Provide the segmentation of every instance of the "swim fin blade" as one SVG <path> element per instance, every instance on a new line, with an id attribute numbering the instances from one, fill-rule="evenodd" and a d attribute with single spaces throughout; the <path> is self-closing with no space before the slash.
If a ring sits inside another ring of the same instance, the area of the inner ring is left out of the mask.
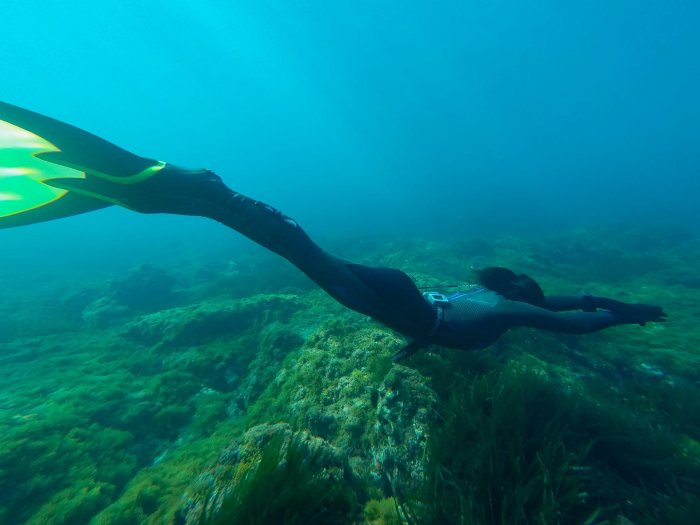
<path id="1" fill-rule="evenodd" d="M 162 168 L 165 163 L 135 155 L 107 141 L 76 127 L 52 118 L 0 101 L 0 228 L 17 226 L 61 218 L 102 208 L 121 202 L 107 189 L 140 182 Z"/>

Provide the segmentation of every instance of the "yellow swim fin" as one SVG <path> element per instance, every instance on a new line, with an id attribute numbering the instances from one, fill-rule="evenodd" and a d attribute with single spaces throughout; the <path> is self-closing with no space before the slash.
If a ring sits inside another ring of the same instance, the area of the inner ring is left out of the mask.
<path id="1" fill-rule="evenodd" d="M 10 104 L 0 102 L 0 228 L 17 226 L 50 220 L 86 212 L 119 203 L 114 198 L 100 192 L 100 188 L 107 186 L 106 182 L 119 185 L 142 182 L 163 168 L 165 163 L 135 155 L 99 137 L 68 124 Z"/>

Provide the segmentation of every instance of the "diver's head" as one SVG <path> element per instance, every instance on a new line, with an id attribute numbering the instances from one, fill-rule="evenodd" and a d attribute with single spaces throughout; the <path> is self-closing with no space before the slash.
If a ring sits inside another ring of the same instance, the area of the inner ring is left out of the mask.
<path id="1" fill-rule="evenodd" d="M 528 303 L 537 306 L 544 306 L 545 300 L 543 291 L 535 280 L 524 274 L 516 274 L 507 268 L 499 267 L 487 267 L 487 268 L 475 270 L 476 276 L 478 283 L 487 288 L 500 294 L 508 299 Z"/>

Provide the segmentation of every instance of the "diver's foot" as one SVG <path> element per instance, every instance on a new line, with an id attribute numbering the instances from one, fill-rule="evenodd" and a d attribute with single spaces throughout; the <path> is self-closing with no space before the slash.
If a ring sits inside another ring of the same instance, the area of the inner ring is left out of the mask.
<path id="1" fill-rule="evenodd" d="M 210 216 L 215 210 L 225 207 L 227 203 L 235 193 L 223 183 L 222 179 L 214 172 L 204 169 L 197 170 L 178 167 L 167 163 L 162 170 L 147 180 L 140 184 L 128 205 L 130 209 L 144 213 L 164 213 L 184 215 Z"/>

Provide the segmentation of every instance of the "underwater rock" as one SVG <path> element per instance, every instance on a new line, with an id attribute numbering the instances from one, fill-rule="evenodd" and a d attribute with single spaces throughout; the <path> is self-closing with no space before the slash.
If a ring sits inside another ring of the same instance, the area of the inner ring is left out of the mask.
<path id="1" fill-rule="evenodd" d="M 101 291 L 97 288 L 85 288 L 72 291 L 61 298 L 59 302 L 60 309 L 69 312 L 73 312 L 78 315 L 87 308 L 95 301 L 101 297 Z"/>
<path id="2" fill-rule="evenodd" d="M 193 525 L 220 520 L 232 513 L 236 522 L 245 523 L 246 519 L 241 513 L 254 511 L 257 505 L 264 507 L 261 511 L 271 514 L 300 511 L 292 508 L 273 508 L 280 507 L 314 505 L 311 501 L 304 501 L 303 495 L 320 500 L 329 497 L 323 487 L 345 493 L 340 500 L 341 506 L 354 500 L 352 496 L 359 486 L 346 460 L 327 442 L 304 431 L 295 431 L 287 423 L 267 424 L 253 426 L 239 439 L 221 453 L 215 465 L 197 478 L 184 494 L 178 523 Z M 285 501 L 284 492 L 290 493 L 290 501 Z M 340 514 L 354 511 L 349 507 Z"/>
<path id="3" fill-rule="evenodd" d="M 108 295 L 118 303 L 135 310 L 147 311 L 163 307 L 171 302 L 173 294 L 173 288 L 176 281 L 174 277 L 165 271 L 151 264 L 143 264 L 130 272 L 128 276 L 123 279 L 115 280 L 110 283 Z"/>
<path id="4" fill-rule="evenodd" d="M 12 341 L 16 336 L 19 331 L 18 328 L 18 323 L 8 311 L 10 309 L 0 309 L 0 343 Z"/>
<path id="5" fill-rule="evenodd" d="M 668 285 L 675 286 L 681 286 L 687 288 L 696 289 L 700 288 L 700 276 L 690 273 L 686 273 L 681 272 L 665 276 L 665 281 Z"/>
<path id="6" fill-rule="evenodd" d="M 662 378 L 667 374 L 663 370 L 656 366 L 652 365 L 643 362 L 637 366 L 638 370 L 644 374 L 652 378 Z"/>
<path id="7" fill-rule="evenodd" d="M 561 237 L 543 239 L 539 247 L 533 250 L 533 246 L 524 246 L 522 250 L 532 252 L 532 263 L 542 275 L 555 275 L 572 279 L 580 283 L 591 282 L 601 282 L 624 281 L 632 278 L 660 272 L 664 267 L 663 260 L 649 247 L 642 249 L 634 243 L 630 245 L 617 235 L 614 240 L 599 231 L 578 230 Z"/>
<path id="8" fill-rule="evenodd" d="M 414 369 L 396 364 L 387 374 L 378 391 L 378 399 L 374 432 L 376 436 L 371 451 L 376 467 L 374 474 L 380 482 L 388 481 L 393 493 L 414 491 L 421 487 L 425 479 L 424 460 L 428 436 L 436 421 L 437 394 L 428 386 L 428 380 Z M 385 475 L 389 479 L 380 479 Z"/>
<path id="9" fill-rule="evenodd" d="M 372 400 L 376 393 L 376 386 L 384 377 L 389 368 L 392 349 L 400 346 L 401 340 L 391 333 L 377 328 L 358 329 L 356 323 L 335 320 L 325 324 L 308 340 L 299 358 L 283 377 L 285 385 L 282 389 L 288 400 L 284 408 L 291 416 L 300 418 L 303 425 L 316 435 L 328 440 L 350 457 L 362 457 L 369 464 L 369 436 L 372 432 L 376 404 Z"/>
<path id="10" fill-rule="evenodd" d="M 146 345 L 158 343 L 163 346 L 192 345 L 202 344 L 220 337 L 239 334 L 249 331 L 252 324 L 259 321 L 263 322 L 288 318 L 303 305 L 296 295 L 272 295 L 262 294 L 248 298 L 232 301 L 205 303 L 199 306 L 180 307 L 145 315 L 127 326 L 124 334 L 133 340 Z"/>
<path id="11" fill-rule="evenodd" d="M 82 319 L 91 326 L 97 328 L 105 328 L 128 317 L 131 313 L 129 308 L 116 302 L 110 297 L 103 296 L 90 303 L 82 312 Z"/>
<path id="12" fill-rule="evenodd" d="M 197 269 L 192 276 L 192 281 L 189 291 L 196 297 L 209 298 L 225 294 L 229 296 L 238 297 L 248 296 L 261 290 L 254 289 L 250 283 L 255 274 L 255 267 L 240 260 L 217 260 L 206 260 L 203 266 Z"/>
<path id="13" fill-rule="evenodd" d="M 73 305 L 82 308 L 82 319 L 92 326 L 99 328 L 105 328 L 128 317 L 134 313 L 154 310 L 166 306 L 172 302 L 175 278 L 163 270 L 149 264 L 144 264 L 133 270 L 124 279 L 114 280 L 109 282 L 107 291 L 101 296 L 93 298 L 97 292 L 93 290 L 86 290 L 81 294 L 76 294 L 67 299 L 65 305 L 68 309 Z"/>
<path id="14" fill-rule="evenodd" d="M 252 404 L 272 381 L 278 372 L 284 358 L 287 354 L 301 347 L 304 341 L 297 333 L 275 324 L 264 329 L 259 341 L 258 347 L 254 357 L 247 365 L 246 374 L 238 391 L 237 404 L 241 409 L 245 409 Z"/>

